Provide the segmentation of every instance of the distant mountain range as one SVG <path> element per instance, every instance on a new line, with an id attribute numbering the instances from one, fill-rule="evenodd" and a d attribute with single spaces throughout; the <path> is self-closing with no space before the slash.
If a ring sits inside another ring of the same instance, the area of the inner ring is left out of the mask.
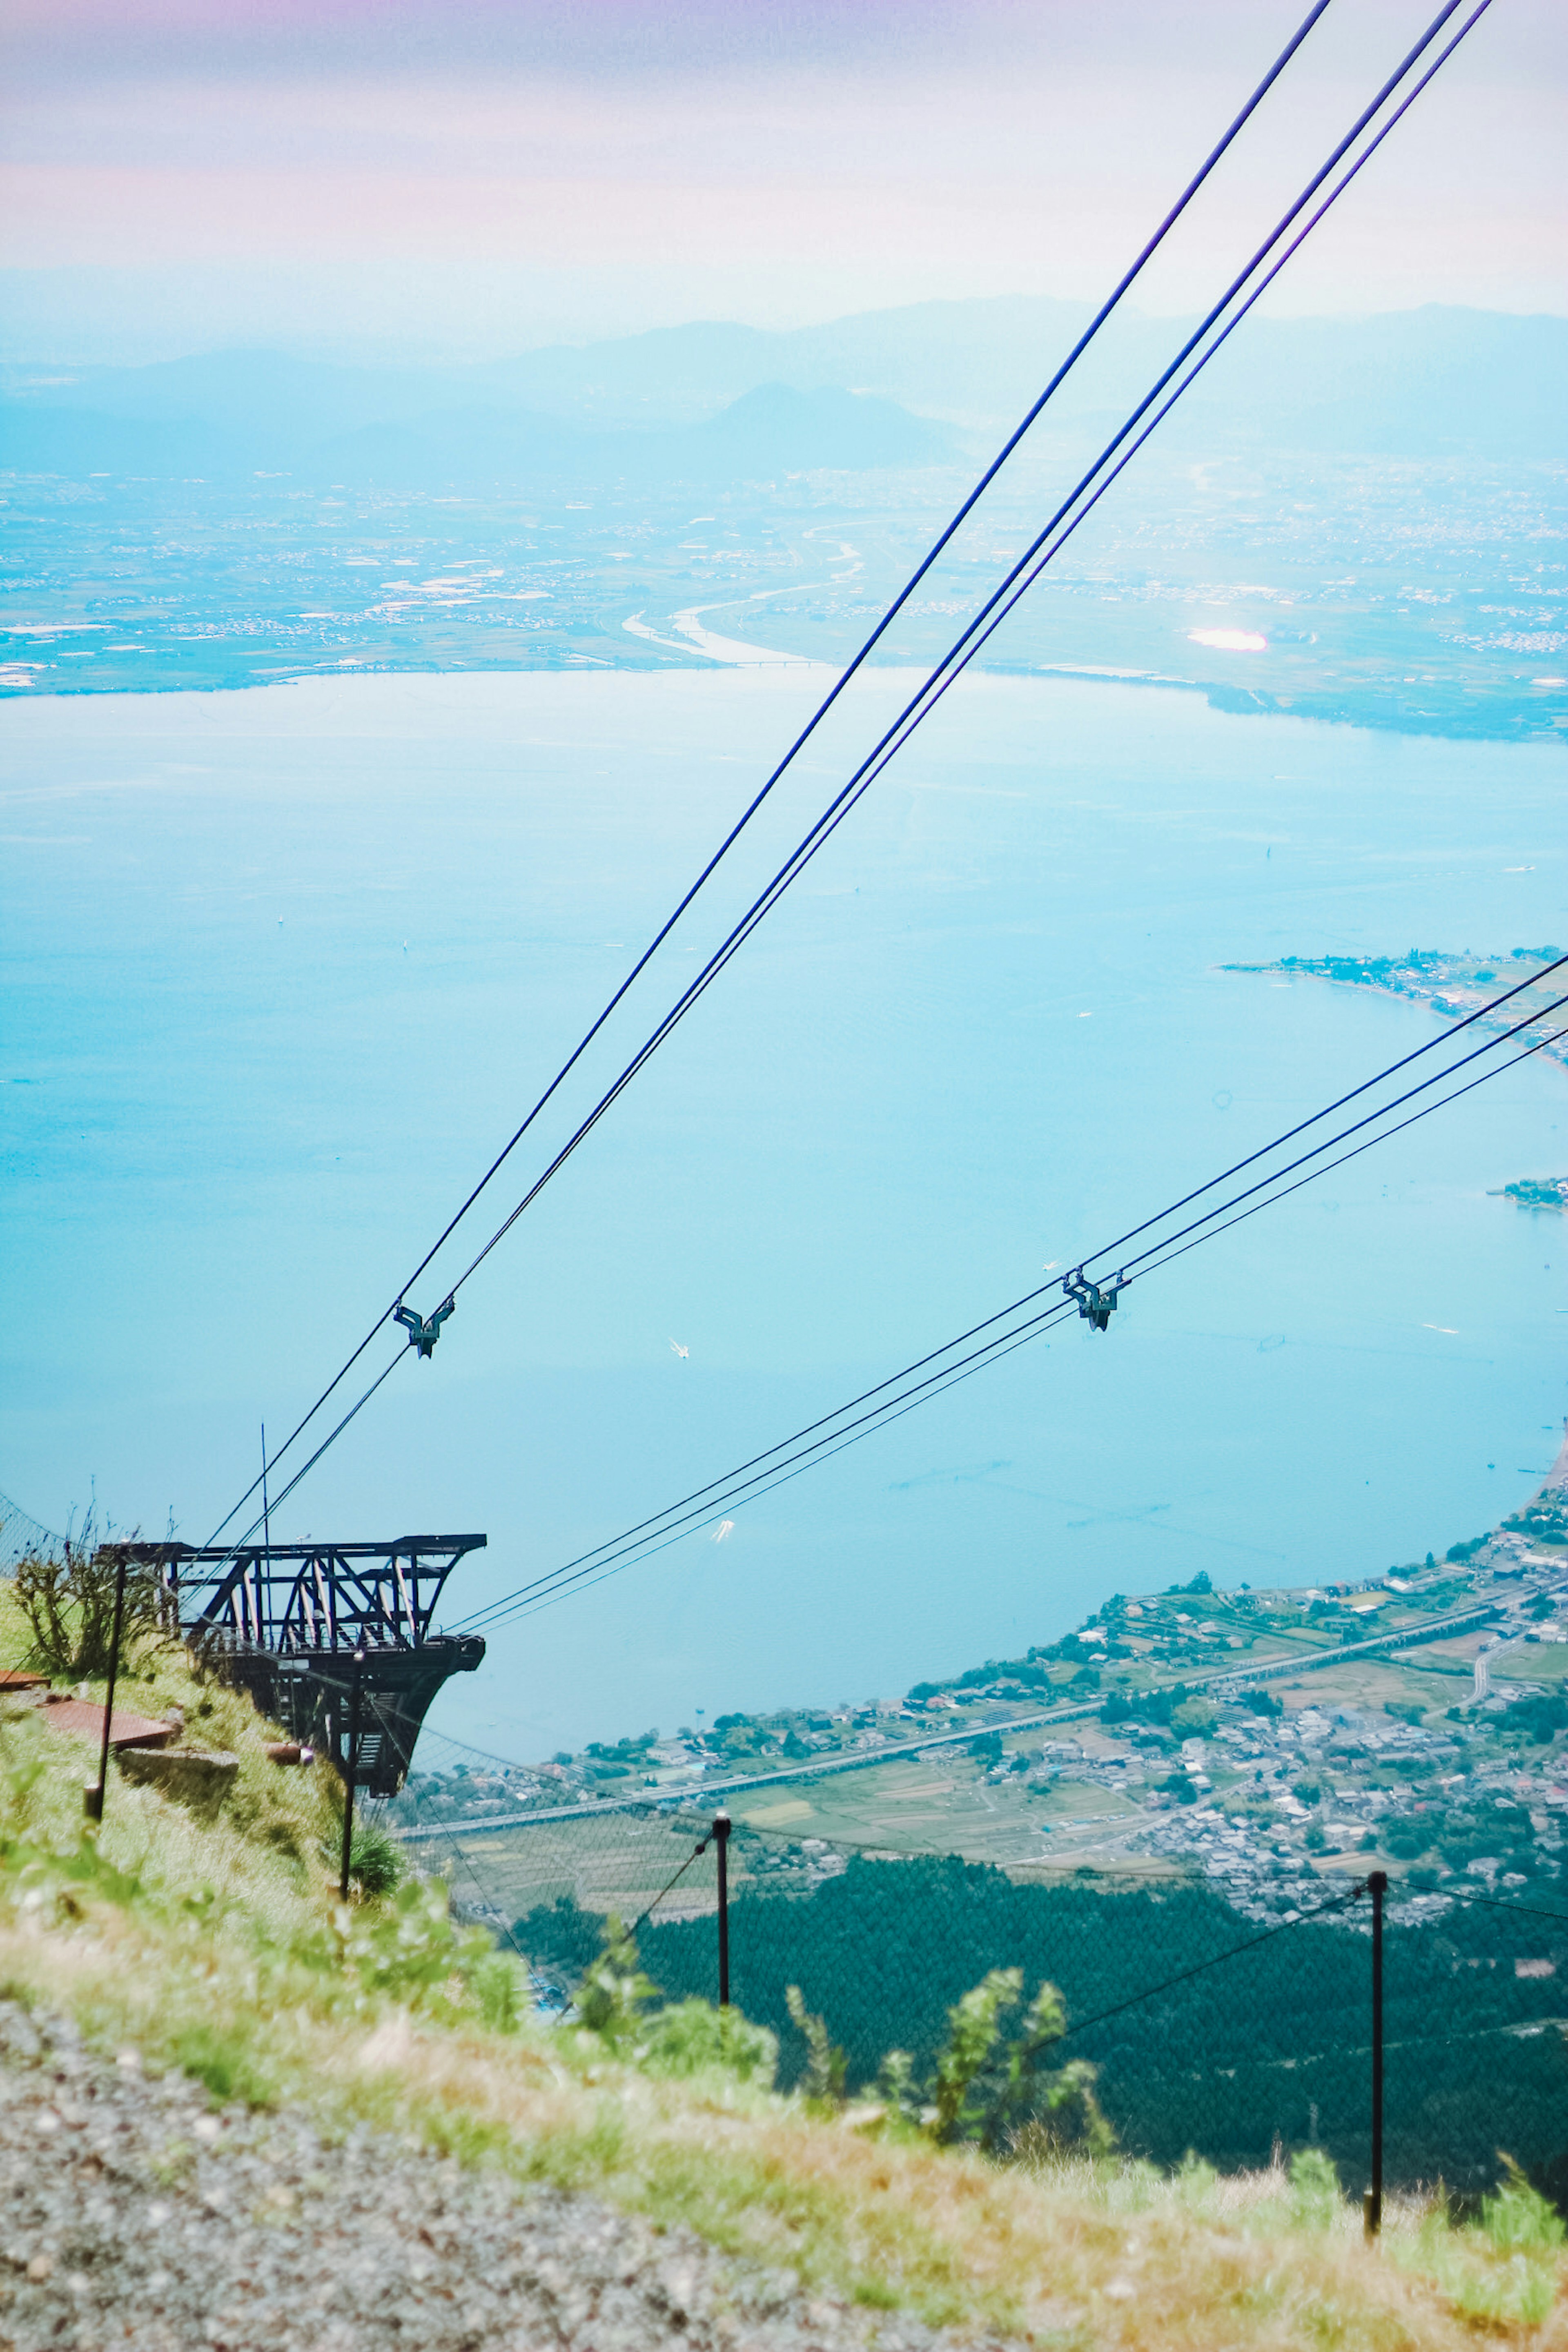
<path id="1" fill-rule="evenodd" d="M 825 467 L 848 470 L 949 463 L 964 453 L 963 432 L 989 436 L 1024 412 L 1089 318 L 1084 305 L 1015 299 L 921 304 L 784 333 L 706 322 L 467 368 L 332 366 L 268 352 L 226 352 L 137 369 L 6 368 L 0 375 L 0 465 L 26 472 L 188 477 L 273 471 L 401 488 L 524 477 L 713 481 Z M 1331 452 L 1546 460 L 1563 456 L 1568 320 L 1433 307 L 1358 320 L 1249 320 L 1162 434 L 1170 445 L 1209 451 L 1263 445 Z M 1119 320 L 1051 411 L 1059 430 L 1086 436 L 1130 405 L 1182 342 L 1185 322 L 1131 314 Z"/>
<path id="2" fill-rule="evenodd" d="M 406 408 L 404 387 L 394 378 L 381 402 L 356 372 L 315 369 L 266 353 L 189 363 L 201 387 L 180 384 L 173 368 L 156 393 L 190 401 L 171 416 L 17 396 L 0 401 L 0 467 L 27 473 L 207 478 L 282 472 L 312 481 L 414 489 L 442 485 L 619 481 L 643 488 L 665 480 L 705 484 L 824 468 L 858 471 L 941 463 L 957 455 L 958 437 L 948 425 L 915 417 L 893 402 L 830 387 L 805 393 L 774 383 L 749 391 L 702 424 L 616 431 L 584 428 L 550 415 L 488 402 Z M 392 413 L 365 418 L 379 404 Z"/>

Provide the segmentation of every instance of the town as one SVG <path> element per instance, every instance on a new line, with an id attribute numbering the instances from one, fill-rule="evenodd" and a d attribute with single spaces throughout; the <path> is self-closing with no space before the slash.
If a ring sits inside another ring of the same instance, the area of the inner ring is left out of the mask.
<path id="1" fill-rule="evenodd" d="M 1117 1596 L 1056 1643 L 912 1688 L 904 1698 L 752 1716 L 734 1713 L 663 1738 L 653 1731 L 525 1769 L 468 1760 L 414 1775 L 393 1816 L 416 1842 L 458 1843 L 498 1914 L 508 1905 L 509 1832 L 548 1822 L 560 1837 L 594 1834 L 610 1806 L 668 1809 L 694 1823 L 722 1801 L 733 1814 L 741 1878 L 805 1890 L 859 1853 L 879 1858 L 950 1851 L 1034 1881 L 1089 1871 L 1140 1878 L 1203 1874 L 1240 1910 L 1269 1916 L 1310 1906 L 1336 1875 L 1385 1868 L 1404 1903 L 1442 1908 L 1446 1885 L 1518 1889 L 1561 1877 L 1568 1787 L 1568 1500 L 1561 1458 L 1551 1483 L 1504 1527 L 1374 1580 L 1287 1591 L 1215 1591 L 1205 1575 L 1160 1595 Z"/>

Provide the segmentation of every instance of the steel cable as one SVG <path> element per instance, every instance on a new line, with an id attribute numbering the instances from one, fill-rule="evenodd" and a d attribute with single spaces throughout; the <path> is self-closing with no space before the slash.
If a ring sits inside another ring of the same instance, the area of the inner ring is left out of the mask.
<path id="1" fill-rule="evenodd" d="M 907 740 L 925 711 L 921 709 L 919 716 L 914 716 L 921 698 L 917 697 L 857 774 L 831 804 L 681 997 L 555 1158 L 499 1227 L 453 1286 L 447 1297 L 455 1296 L 455 1293 L 466 1282 L 585 1138 L 640 1069 L 864 793 L 876 773 L 880 773 L 888 760 Z M 1145 414 L 1162 388 L 1172 381 L 1186 357 L 1190 355 L 1240 289 L 1275 246 L 1287 227 L 1298 217 L 1312 195 L 1425 52 L 1442 27 L 1454 16 L 1460 0 L 1449 0 L 1233 283 L 1196 332 L 1184 346 L 1177 358 L 1159 379 L 1150 394 L 1139 405 L 1121 430 L 1097 461 L 1097 467 L 1104 464 L 1105 458 L 1120 446 L 1133 424 Z M 1458 33 L 1454 37 L 1413 89 L 1407 94 L 1389 121 L 1377 133 L 1374 139 L 1309 221 L 1270 270 L 1262 286 L 1256 288 L 1238 314 L 1230 321 L 1211 349 L 1199 361 L 1108 478 L 1112 480 L 1173 404 L 1184 394 L 1264 289 L 1348 185 L 1376 148 L 1415 101 L 1489 5 L 1490 0 L 1480 0 Z M 1002 618 L 1005 617 L 1029 584 L 1038 578 L 1040 571 L 1077 526 L 1075 520 L 1058 542 L 1048 550 L 1026 580 L 1020 576 L 1038 553 L 1041 544 L 1072 504 L 1072 499 L 1065 504 L 1002 586 L 957 642 L 961 647 L 969 636 L 971 636 L 989 612 L 995 607 L 1010 587 L 1014 592 L 1004 610 L 998 610 L 984 635 L 977 639 L 952 674 L 937 686 L 933 682 L 942 677 L 942 664 L 937 669 L 921 690 L 922 696 L 929 692 L 932 695 L 925 709 L 931 708 Z M 289 1484 L 278 1499 L 281 1502 L 310 1471 L 361 1407 L 357 1404 Z M 285 1451 L 331 1391 L 326 1391 L 279 1453 Z M 393 1367 L 390 1363 L 359 1404 L 363 1404 Z M 1096 490 L 1089 504 L 1095 504 L 1109 486 L 1109 479 Z M 1087 483 L 1093 481 L 1094 467 L 1072 495 L 1076 499 Z M 1225 1181 L 1223 1178 L 1211 1180 L 1211 1185 L 1200 1188 L 1201 1191 L 1211 1190 L 1214 1183 Z M 374 1330 L 362 1342 L 359 1354 L 371 1340 Z M 254 1526 L 239 1542 L 242 1544 L 254 1533 Z M 236 1510 L 242 1507 L 243 1501 L 248 1497 L 242 1497 L 240 1505 L 235 1506 Z M 952 659 L 952 655 L 944 656 L 944 664 Z M 1107 1253 L 1096 1252 L 1097 1257 Z M 879 762 L 873 772 L 873 762 Z M 1146 1226 L 1135 1229 L 1137 1231 L 1146 1230 Z M 1119 1245 L 1110 1244 L 1110 1250 Z M 349 1359 L 351 1365 L 355 1358 Z M 1369 1086 L 1376 1081 L 1368 1081 Z M 1518 991 L 1509 992 L 1510 995 Z M 1364 1088 L 1352 1091 L 1364 1091 Z"/>
<path id="2" fill-rule="evenodd" d="M 1430 1054 L 1447 1046 L 1455 1037 L 1497 1012 L 1553 972 L 1568 967 L 1568 955 L 1564 955 L 1533 971 L 1524 979 L 1454 1022 L 1451 1025 L 1426 1044 L 1409 1052 L 1320 1109 L 1244 1157 L 1159 1212 L 1085 1255 L 1081 1263 L 1085 1267 L 1114 1256 L 1124 1248 L 1128 1241 L 1138 1237 L 1247 1170 L 1291 1141 L 1312 1127 Z M 862 1393 L 835 1412 L 805 1425 L 778 1445 L 738 1466 L 728 1477 L 734 1477 L 769 1459 L 784 1445 L 793 1444 L 879 1394 L 881 1391 L 901 1381 L 974 1338 L 995 1323 L 1017 1312 L 1020 1308 L 1058 1287 L 1055 1284 L 1038 1286 L 937 1349 Z M 1542 1016 L 1539 1010 L 1528 1019 L 1498 1034 L 1490 1044 L 1462 1058 L 1460 1062 L 1451 1065 L 1427 1084 L 1439 1083 L 1475 1058 L 1531 1026 Z M 675 1510 L 696 1501 L 726 1481 L 718 1479 L 681 1498 L 681 1503 L 668 1507 Z M 1330 1139 L 1321 1149 L 1331 1149 L 1335 1141 L 1356 1130 L 1352 1129 L 1342 1130 L 1340 1138 Z M 641 1530 L 634 1528 L 615 1541 L 625 1541 Z M 1547 1010 L 1553 1010 L 1566 1000 L 1557 999 Z M 655 1514 L 655 1520 L 667 1517 L 668 1513 Z M 591 1560 L 595 1554 L 583 1556 Z M 651 1527 L 656 1521 L 643 1523 Z M 1387 1105 L 1384 1111 L 1396 1106 Z M 1289 1171 L 1278 1171 L 1277 1175 Z"/>
<path id="3" fill-rule="evenodd" d="M 1447 3 L 1229 286 L 1019 560 L 879 740 L 580 1125 L 453 1283 L 447 1296 L 455 1296 L 535 1201 L 842 823 L 962 670 L 1078 527 L 1074 520 L 1053 546 L 1052 536 L 1268 255 L 1458 8 L 1460 0 Z M 1264 289 L 1260 285 L 1089 500 L 1086 513 L 1193 383 Z M 1420 81 L 1354 168 L 1358 171 L 1491 3 L 1480 0 L 1468 21 Z M 1350 172 L 1263 281 L 1268 284 L 1355 175 Z"/>
<path id="4" fill-rule="evenodd" d="M 909 599 L 948 546 L 1186 210 L 1331 4 L 1331 0 L 1317 0 L 1028 410 L 809 719 L 540 1097 L 361 1342 L 273 1456 L 274 1461 L 289 1450 L 469 1211 L 556 1093 L 880 641 Z M 213 1541 L 255 1492 L 254 1483 L 214 1532 Z"/>
<path id="5" fill-rule="evenodd" d="M 1479 0 L 1471 15 L 1333 189 L 1190 371 L 1055 539 L 1035 560 L 1046 535 L 1042 534 L 1014 572 L 1011 592 L 896 740 L 890 742 L 829 831 L 834 830 L 945 694 L 1061 551 L 1174 406 L 1234 332 L 1302 244 L 1349 186 L 1491 5 L 1491 0 Z"/>
<path id="6" fill-rule="evenodd" d="M 620 1536 L 459 1621 L 459 1630 L 513 1622 L 574 1590 L 585 1591 L 624 1567 L 640 1564 L 742 1498 L 753 1501 L 884 1427 L 1041 1335 L 1049 1325 L 1073 1315 L 1073 1301 L 1065 1299 L 985 1341 L 979 1349 L 906 1389 L 900 1384 L 989 1326 L 1007 1319 L 1058 1285 L 1041 1286 L 834 1412 L 823 1416 L 790 1438 Z M 1191 1225 L 1143 1255 L 1150 1260 L 1139 1280 L 1157 1271 L 1523 1062 L 1568 1032 L 1555 1032 L 1342 1153 L 1284 1186 L 1279 1179 L 1401 1107 L 1425 1086 L 1326 1140 L 1312 1152 L 1207 1213 L 1194 1236 Z M 900 1392 L 847 1424 L 843 1418 L 867 1399 L 897 1385 Z M 838 1424 L 795 1455 L 773 1459 L 788 1446 L 828 1423 Z M 1488 1045 L 1424 1085 L 1439 1084 L 1489 1049 Z"/>

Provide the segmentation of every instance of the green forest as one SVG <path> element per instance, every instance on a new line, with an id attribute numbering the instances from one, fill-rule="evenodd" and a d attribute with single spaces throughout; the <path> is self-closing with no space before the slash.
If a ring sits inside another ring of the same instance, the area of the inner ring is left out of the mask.
<path id="1" fill-rule="evenodd" d="M 1058 1885 L 1019 1885 L 995 1868 L 951 1857 L 852 1863 L 809 1895 L 749 1892 L 730 1906 L 732 1997 L 747 2016 L 779 2034 L 782 2081 L 798 2080 L 808 2053 L 786 1997 L 792 1984 L 845 2053 L 850 2089 L 872 2084 L 889 2047 L 905 2050 L 924 2074 L 945 2038 L 948 2011 L 994 1967 L 1021 1967 L 1026 2000 L 1047 1980 L 1063 1994 L 1068 2030 L 1056 2054 L 1096 2066 L 1099 2099 L 1124 2150 L 1172 2167 L 1192 2150 L 1224 2170 L 1268 2164 L 1273 2146 L 1321 2146 L 1352 2187 L 1364 2181 L 1369 2158 L 1370 1936 L 1367 1900 L 1279 1927 L 1243 1916 L 1207 1887 L 1189 1883 L 1133 1889 L 1084 1874 Z M 1386 1932 L 1387 2166 L 1391 2181 L 1435 2181 L 1472 2195 L 1497 2179 L 1503 2149 L 1556 2194 L 1568 2189 L 1568 2045 L 1556 2020 L 1568 1958 L 1568 1922 L 1492 1903 L 1453 1906 L 1435 1922 L 1390 1925 Z M 669 2001 L 715 1993 L 715 1922 L 710 1916 L 643 1928 L 642 1963 Z M 513 1933 L 538 1969 L 570 1986 L 601 1949 L 603 1920 L 565 1899 L 518 1919 Z"/>

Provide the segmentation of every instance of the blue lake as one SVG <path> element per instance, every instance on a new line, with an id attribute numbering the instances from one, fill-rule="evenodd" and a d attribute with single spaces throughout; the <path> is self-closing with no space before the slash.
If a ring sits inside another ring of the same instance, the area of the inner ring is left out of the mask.
<path id="1" fill-rule="evenodd" d="M 1562 753 L 1216 715 L 1194 695 L 979 677 L 966 682 L 466 1291 L 431 1363 L 405 1362 L 274 1528 L 344 1538 L 483 1528 L 490 1549 L 453 1580 L 448 1618 L 605 1538 L 972 1322 L 1433 1033 L 1433 1016 L 1387 999 L 1219 970 L 1284 955 L 1568 943 Z M 818 676 L 742 673 L 371 677 L 231 695 L 16 700 L 4 708 L 5 1396 L 0 1487 L 50 1525 L 96 1495 L 118 1525 L 204 1540 L 255 1473 L 259 1422 L 279 1437 L 397 1286 L 799 723 Z M 1568 1230 L 1488 1191 L 1568 1167 L 1568 1076 L 1531 1063 L 1131 1291 L 1107 1339 L 1075 1325 L 735 1516 L 721 1547 L 702 1538 L 496 1637 L 481 1675 L 450 1687 L 434 1719 L 453 1735 L 521 1758 L 720 1709 L 865 1696 L 1054 1636 L 1110 1590 L 1359 1577 L 1478 1532 L 1531 1492 L 1559 1444 L 1568 1374 Z M 507 1209 L 889 711 L 903 680 L 884 671 L 851 698 L 658 964 L 587 1072 L 494 1188 Z M 433 1307 L 466 1251 L 411 1294 Z"/>

